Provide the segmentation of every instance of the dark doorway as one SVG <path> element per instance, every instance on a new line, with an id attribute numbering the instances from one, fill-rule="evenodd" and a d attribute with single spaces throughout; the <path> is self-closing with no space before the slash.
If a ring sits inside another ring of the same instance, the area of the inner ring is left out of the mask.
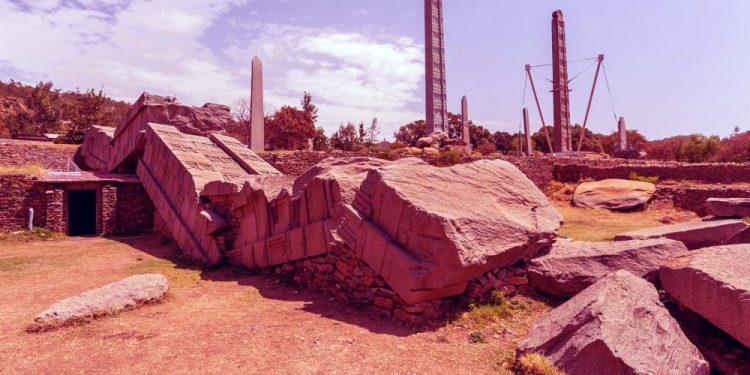
<path id="1" fill-rule="evenodd" d="M 68 219 L 69 235 L 75 236 L 96 235 L 96 190 L 72 190 L 68 192 Z"/>

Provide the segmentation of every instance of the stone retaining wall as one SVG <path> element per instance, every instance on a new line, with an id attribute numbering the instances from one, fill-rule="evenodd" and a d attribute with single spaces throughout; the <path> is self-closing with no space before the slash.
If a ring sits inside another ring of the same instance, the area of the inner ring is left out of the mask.
<path id="1" fill-rule="evenodd" d="M 37 182 L 35 177 L 21 176 L 0 176 L 0 231 L 5 232 L 15 231 L 27 229 L 28 226 L 29 208 L 34 208 L 34 226 L 44 226 L 46 219 L 45 196 L 45 190 Z"/>
<path id="2" fill-rule="evenodd" d="M 719 184 L 709 184 L 692 186 L 660 184 L 651 204 L 671 204 L 678 208 L 685 210 L 692 211 L 701 216 L 707 215 L 705 203 L 708 198 L 750 198 L 750 184 L 733 184 L 729 185 Z"/>
<path id="3" fill-rule="evenodd" d="M 464 295 L 411 305 L 402 300 L 373 269 L 359 259 L 354 252 L 344 245 L 336 245 L 325 255 L 289 263 L 264 270 L 264 272 L 280 275 L 283 279 L 292 284 L 304 288 L 321 291 L 342 302 L 375 309 L 383 315 L 411 324 L 420 324 L 437 321 L 441 318 L 446 318 L 459 306 L 474 302 L 486 302 L 493 291 L 498 290 L 508 297 L 520 292 L 525 293 L 530 292 L 526 271 L 522 264 L 501 269 L 492 270 L 469 282 Z"/>
<path id="4" fill-rule="evenodd" d="M 154 226 L 155 208 L 142 185 L 138 184 L 122 185 L 117 187 L 116 212 L 116 230 L 115 234 L 122 235 L 138 234 L 151 232 Z"/>
<path id="5" fill-rule="evenodd" d="M 0 165 L 14 165 L 19 166 L 29 164 L 41 164 L 44 169 L 51 170 L 56 170 L 60 171 L 67 170 L 68 161 L 74 159 L 77 150 L 76 146 L 48 144 L 41 145 L 29 142 L 16 142 L 14 143 L 0 143 Z"/>
<path id="6" fill-rule="evenodd" d="M 617 178 L 626 179 L 633 172 L 641 176 L 651 177 L 656 176 L 662 181 L 668 180 L 685 181 L 698 181 L 708 183 L 721 183 L 726 184 L 731 183 L 750 182 L 750 163 L 729 163 L 695 164 L 672 162 L 640 161 L 617 159 L 593 160 L 567 159 L 560 158 L 554 160 L 554 179 L 560 182 L 576 182 L 586 179 L 599 180 L 609 178 Z"/>

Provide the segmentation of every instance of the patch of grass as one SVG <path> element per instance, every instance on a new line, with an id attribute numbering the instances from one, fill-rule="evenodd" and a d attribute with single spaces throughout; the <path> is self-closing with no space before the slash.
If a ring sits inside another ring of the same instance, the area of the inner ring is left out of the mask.
<path id="1" fill-rule="evenodd" d="M 35 176 L 40 176 L 44 174 L 45 170 L 41 164 L 26 164 L 24 165 L 0 165 L 0 175 L 12 175 Z"/>
<path id="2" fill-rule="evenodd" d="M 468 341 L 473 344 L 482 343 L 482 344 L 487 342 L 486 336 L 485 336 L 483 332 L 479 331 L 472 331 L 468 336 Z"/>
<path id="3" fill-rule="evenodd" d="M 172 261 L 164 259 L 149 260 L 141 261 L 128 267 L 126 270 L 128 273 L 133 275 L 155 273 L 164 275 L 169 281 L 171 287 L 195 287 L 201 279 L 200 270 L 191 268 L 184 267 Z"/>
<path id="4" fill-rule="evenodd" d="M 628 176 L 629 181 L 630 180 L 643 182 L 655 184 L 660 180 L 660 176 L 641 176 L 636 173 L 637 172 L 631 171 Z"/>
<path id="5" fill-rule="evenodd" d="M 36 227 L 31 230 L 27 230 L 7 233 L 0 233 L 0 242 L 32 242 L 56 240 L 63 240 L 67 238 L 67 236 L 42 227 Z"/>
<path id="6" fill-rule="evenodd" d="M 457 322 L 468 327 L 483 327 L 495 322 L 500 319 L 506 319 L 512 317 L 515 312 L 527 310 L 529 305 L 519 301 L 513 301 L 509 302 L 500 290 L 494 290 L 488 302 L 480 304 L 471 304 L 468 311 L 463 314 L 459 318 Z"/>
<path id="7" fill-rule="evenodd" d="M 28 264 L 34 263 L 33 258 L 25 257 L 12 257 L 8 258 L 4 258 L 0 259 L 0 272 L 8 272 L 22 267 Z"/>
<path id="8" fill-rule="evenodd" d="M 487 359 L 489 363 L 496 372 L 501 375 L 514 375 L 513 369 L 515 361 L 515 353 L 511 350 L 507 350 L 500 348 L 498 348 L 492 351 L 491 351 Z"/>
<path id="9" fill-rule="evenodd" d="M 545 357 L 539 354 L 525 354 L 517 361 L 517 370 L 520 375 L 566 375 L 566 373 L 559 369 Z"/>

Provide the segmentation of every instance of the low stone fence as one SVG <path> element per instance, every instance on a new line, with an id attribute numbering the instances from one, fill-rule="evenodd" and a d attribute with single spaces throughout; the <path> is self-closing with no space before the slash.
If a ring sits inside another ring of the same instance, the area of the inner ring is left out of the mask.
<path id="1" fill-rule="evenodd" d="M 750 163 L 726 163 L 696 164 L 673 162 L 664 162 L 616 159 L 595 160 L 569 159 L 558 158 L 554 160 L 554 179 L 560 182 L 568 182 L 572 183 L 587 179 L 599 180 L 609 178 L 616 178 L 627 179 L 631 173 L 648 177 L 658 177 L 662 181 L 668 180 L 683 181 L 697 181 L 707 183 L 720 183 L 724 184 L 746 182 L 750 182 Z"/>
<path id="2" fill-rule="evenodd" d="M 660 184 L 652 201 L 657 204 L 661 203 L 672 204 L 676 207 L 685 210 L 692 211 L 701 216 L 707 215 L 705 203 L 708 198 L 750 198 L 750 184 L 733 184 L 729 185 L 721 184 L 690 185 L 686 186 L 682 185 L 672 185 Z"/>
<path id="3" fill-rule="evenodd" d="M 19 166 L 29 164 L 40 164 L 44 168 L 48 170 L 67 170 L 68 160 L 73 160 L 77 151 L 77 147 L 73 145 L 38 144 L 21 142 L 9 143 L 0 142 L 0 165 Z"/>

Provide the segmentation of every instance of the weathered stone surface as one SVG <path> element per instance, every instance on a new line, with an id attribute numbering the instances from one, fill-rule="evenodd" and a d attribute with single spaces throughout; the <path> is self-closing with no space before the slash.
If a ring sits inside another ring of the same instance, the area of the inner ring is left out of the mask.
<path id="1" fill-rule="evenodd" d="M 252 74 L 251 77 L 251 91 L 250 102 L 251 110 L 250 149 L 253 151 L 265 151 L 264 114 L 264 100 L 263 77 L 263 68 L 261 59 L 257 56 L 252 60 L 251 67 Z"/>
<path id="2" fill-rule="evenodd" d="M 656 191 L 656 187 L 654 184 L 637 181 L 614 179 L 608 179 L 594 182 L 586 182 L 579 185 L 575 191 L 573 201 L 576 206 L 588 208 L 627 209 L 633 208 L 644 205 L 649 201 Z"/>
<path id="3" fill-rule="evenodd" d="M 617 270 L 626 270 L 639 277 L 643 277 L 652 282 L 658 279 L 659 268 L 669 260 L 688 251 L 683 243 L 667 239 L 653 239 L 616 242 L 581 242 L 566 240 L 558 240 L 547 254 L 530 261 L 528 269 L 529 277 L 533 287 L 543 293 L 558 297 L 570 297 L 580 292 L 594 283 L 599 279 Z"/>
<path id="4" fill-rule="evenodd" d="M 698 249 L 704 247 L 715 246 L 724 244 L 730 239 L 742 231 L 748 228 L 748 225 L 740 220 L 718 220 L 714 221 L 692 222 L 650 228 L 619 234 L 615 237 L 615 241 L 623 241 L 639 239 L 667 238 L 683 242 L 691 250 Z"/>
<path id="5" fill-rule="evenodd" d="M 711 369 L 700 353 L 685 336 L 676 322 L 660 302 L 655 286 L 623 269 L 602 278 L 585 290 L 540 319 L 517 348 L 518 354 L 539 353 L 547 357 L 559 368 L 569 374 L 660 374 L 665 375 L 708 374 Z"/>
<path id="6" fill-rule="evenodd" d="M 750 277 L 750 244 L 706 248 L 692 252 L 671 260 L 661 270 L 660 275 L 664 290 L 682 305 L 700 315 L 745 345 L 750 348 Z"/>
<path id="7" fill-rule="evenodd" d="M 439 146 L 439 143 L 434 139 L 430 137 L 423 137 L 418 139 L 416 143 L 416 147 L 421 148 L 431 147 L 436 148 Z"/>
<path id="8" fill-rule="evenodd" d="M 463 292 L 469 280 L 491 269 L 510 265 L 550 244 L 555 237 L 562 218 L 544 196 L 518 169 L 509 163 L 498 160 L 485 160 L 447 168 L 396 163 L 372 170 L 360 187 L 339 231 L 346 244 L 360 254 L 365 262 L 378 272 L 399 295 L 409 303 L 416 303 Z"/>
<path id="9" fill-rule="evenodd" d="M 86 167 L 95 171 L 108 172 L 108 162 L 111 156 L 112 150 L 111 142 L 115 129 L 108 127 L 94 125 L 88 129 L 84 138 L 84 142 L 81 147 L 80 152 L 80 156 Z"/>
<path id="10" fill-rule="evenodd" d="M 79 295 L 58 301 L 37 316 L 34 323 L 30 328 L 34 330 L 41 330 L 50 329 L 96 318 L 101 316 L 113 314 L 124 310 L 134 308 L 144 304 L 162 300 L 169 288 L 168 281 L 163 275 L 155 274 L 143 274 L 145 275 L 132 276 L 111 284 L 95 289 L 87 291 Z"/>
<path id="11" fill-rule="evenodd" d="M 749 228 L 743 230 L 729 238 L 728 240 L 723 243 L 723 245 L 749 244 L 750 244 L 750 227 L 747 227 Z"/>
<path id="12" fill-rule="evenodd" d="M 718 217 L 735 218 L 739 218 L 750 217 L 750 199 L 746 198 L 709 198 L 706 202 L 706 207 L 708 214 Z"/>

